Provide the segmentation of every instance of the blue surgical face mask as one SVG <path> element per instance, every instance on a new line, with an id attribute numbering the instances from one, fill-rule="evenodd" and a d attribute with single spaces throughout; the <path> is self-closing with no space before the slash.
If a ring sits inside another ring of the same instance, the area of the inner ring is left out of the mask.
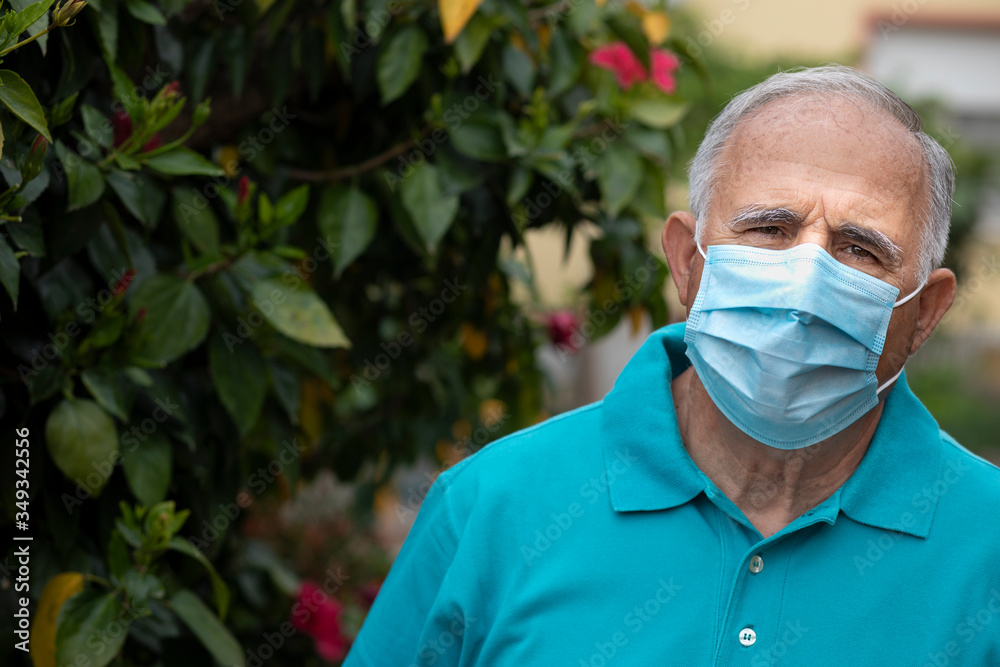
<path id="1" fill-rule="evenodd" d="M 687 321 L 685 339 L 688 355 L 705 389 L 723 414 L 746 434 L 767 445 L 786 450 L 808 447 L 841 431 L 877 405 L 878 394 L 898 378 L 901 371 L 879 387 L 875 372 L 893 310 L 915 296 L 923 286 L 897 302 L 898 288 L 837 261 L 817 244 L 802 244 L 782 251 L 737 245 L 709 246 L 707 255 L 698 245 L 705 262 L 699 289 Z"/>

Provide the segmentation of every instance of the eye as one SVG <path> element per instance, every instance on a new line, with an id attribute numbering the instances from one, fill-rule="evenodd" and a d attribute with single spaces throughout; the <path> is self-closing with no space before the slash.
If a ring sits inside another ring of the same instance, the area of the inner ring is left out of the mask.
<path id="1" fill-rule="evenodd" d="M 783 233 L 783 231 L 781 227 L 773 225 L 768 226 L 764 226 L 752 228 L 750 231 L 770 236 L 779 235 Z"/>
<path id="2" fill-rule="evenodd" d="M 851 245 L 846 248 L 846 250 L 849 254 L 853 255 L 858 258 L 863 259 L 874 259 L 874 254 L 860 246 L 856 245 Z"/>

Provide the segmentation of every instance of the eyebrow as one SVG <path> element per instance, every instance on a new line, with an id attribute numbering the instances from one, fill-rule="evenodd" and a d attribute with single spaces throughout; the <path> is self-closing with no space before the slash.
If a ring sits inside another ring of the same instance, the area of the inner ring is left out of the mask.
<path id="1" fill-rule="evenodd" d="M 902 266 L 903 252 L 901 248 L 882 232 L 852 221 L 843 221 L 835 232 L 846 237 L 855 243 L 880 256 L 890 267 L 897 268 Z M 725 224 L 730 230 L 737 232 L 759 226 L 765 226 L 771 224 L 786 224 L 799 227 L 804 221 L 804 216 L 787 208 L 780 207 L 772 208 L 757 204 L 739 208 Z"/>

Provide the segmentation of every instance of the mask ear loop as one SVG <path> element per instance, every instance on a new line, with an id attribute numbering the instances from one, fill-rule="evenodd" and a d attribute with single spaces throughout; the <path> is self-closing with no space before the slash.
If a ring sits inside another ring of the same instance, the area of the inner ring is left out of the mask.
<path id="1" fill-rule="evenodd" d="M 922 282 L 912 293 L 900 300 L 894 303 L 893 309 L 904 304 L 919 294 L 926 285 L 928 279 L 926 278 Z M 880 393 L 899 378 L 903 371 L 902 367 L 895 375 L 877 388 L 876 394 Z"/>
<path id="2" fill-rule="evenodd" d="M 707 256 L 705 252 L 702 248 L 700 244 L 701 243 L 696 242 L 696 246 L 699 252 L 702 256 L 703 258 L 707 259 Z"/>

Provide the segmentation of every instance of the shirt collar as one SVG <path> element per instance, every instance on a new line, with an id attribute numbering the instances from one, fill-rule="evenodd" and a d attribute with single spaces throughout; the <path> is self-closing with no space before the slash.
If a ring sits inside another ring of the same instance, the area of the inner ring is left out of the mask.
<path id="1" fill-rule="evenodd" d="M 690 501 L 706 488 L 704 478 L 682 445 L 670 385 L 672 380 L 690 365 L 685 355 L 684 322 L 655 330 L 626 366 L 603 402 L 601 421 L 602 444 L 608 478 L 615 481 L 608 485 L 612 507 L 618 512 L 659 510 L 675 507 Z M 859 467 L 841 489 L 840 509 L 856 522 L 926 538 L 938 499 L 932 494 L 918 504 L 914 502 L 924 489 L 932 487 L 941 470 L 942 448 L 938 424 L 908 388 L 903 374 L 885 400 L 883 412 L 872 441 Z M 624 455 L 633 463 L 623 472 L 612 471 L 611 466 Z"/>

